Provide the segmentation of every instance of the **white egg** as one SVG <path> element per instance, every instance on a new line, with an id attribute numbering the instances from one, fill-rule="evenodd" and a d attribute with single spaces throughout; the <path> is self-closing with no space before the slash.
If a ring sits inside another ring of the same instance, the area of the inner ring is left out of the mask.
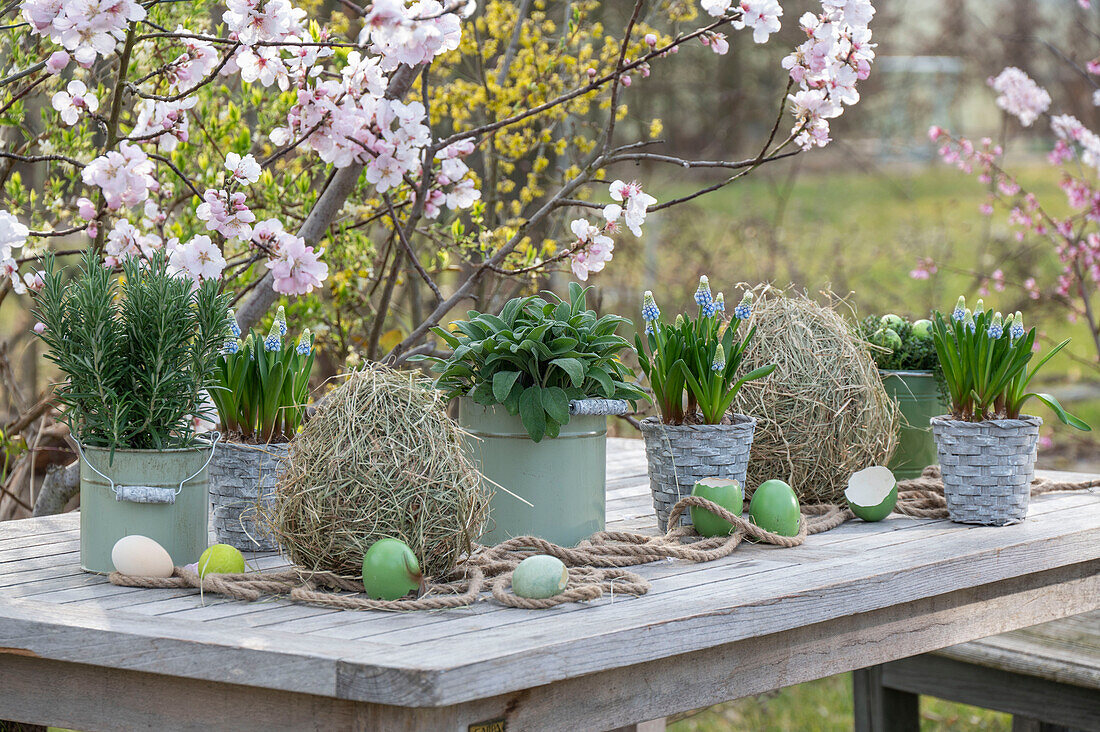
<path id="1" fill-rule="evenodd" d="M 153 539 L 140 535 L 129 535 L 118 540 L 112 549 L 111 558 L 116 570 L 123 574 L 134 576 L 159 577 L 171 577 L 174 569 L 173 561 L 167 551 Z"/>

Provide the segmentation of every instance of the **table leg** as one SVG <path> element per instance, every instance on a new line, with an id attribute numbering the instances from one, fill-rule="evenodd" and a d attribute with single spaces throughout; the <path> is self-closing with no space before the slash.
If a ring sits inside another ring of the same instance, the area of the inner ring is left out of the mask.
<path id="1" fill-rule="evenodd" d="M 919 695 L 886 687 L 882 684 L 883 668 L 881 664 L 853 671 L 854 722 L 855 732 L 919 732 Z"/>

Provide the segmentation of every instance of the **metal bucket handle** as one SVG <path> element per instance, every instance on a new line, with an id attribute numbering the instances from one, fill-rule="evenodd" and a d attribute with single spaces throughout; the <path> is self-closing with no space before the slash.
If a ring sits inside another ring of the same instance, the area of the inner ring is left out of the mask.
<path id="1" fill-rule="evenodd" d="M 174 504 L 176 496 L 182 491 L 184 485 L 198 475 L 207 468 L 213 457 L 216 446 L 221 436 L 220 432 L 214 430 L 212 441 L 210 445 L 210 454 L 204 464 L 193 474 L 181 481 L 177 489 L 173 491 L 170 487 L 135 485 L 116 485 L 112 478 L 98 470 L 84 455 L 80 442 L 75 440 L 79 454 L 84 463 L 94 472 L 109 482 L 112 491 L 119 502 L 126 501 L 138 503 L 161 504 Z"/>

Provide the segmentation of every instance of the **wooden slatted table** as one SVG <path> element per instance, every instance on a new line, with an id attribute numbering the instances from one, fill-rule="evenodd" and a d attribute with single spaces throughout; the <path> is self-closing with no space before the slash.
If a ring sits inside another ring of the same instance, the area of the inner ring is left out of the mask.
<path id="1" fill-rule="evenodd" d="M 1100 732 L 1100 611 L 1070 617 L 950 647 L 938 651 L 882 664 L 855 672 L 856 732 L 919 732 L 919 695 L 930 695 L 1013 714 L 1014 732 L 1048 732 L 1076 730 Z"/>
<path id="2" fill-rule="evenodd" d="M 654 585 L 641 599 L 621 596 L 542 611 L 519 611 L 484 602 L 468 609 L 418 613 L 353 613 L 274 600 L 246 603 L 186 591 L 121 588 L 79 571 L 76 515 L 0 523 L 0 718 L 83 729 L 566 730 L 611 729 L 1100 608 L 1100 494 L 1079 492 L 1039 497 L 1024 524 L 993 529 L 893 516 L 877 525 L 853 521 L 793 548 L 745 545 L 727 559 L 702 565 L 670 560 L 638 568 Z M 641 441 L 609 441 L 607 521 L 618 529 L 655 530 Z M 283 564 L 278 556 L 257 555 L 253 566 L 267 569 Z"/>

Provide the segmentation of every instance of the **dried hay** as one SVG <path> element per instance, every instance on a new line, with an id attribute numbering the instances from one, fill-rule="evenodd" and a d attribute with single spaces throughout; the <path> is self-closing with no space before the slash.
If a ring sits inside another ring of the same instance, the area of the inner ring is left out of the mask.
<path id="1" fill-rule="evenodd" d="M 346 382 L 330 393 L 316 415 L 290 444 L 287 469 L 266 519 L 288 559 L 306 570 L 324 570 L 347 576 L 359 577 L 363 555 L 373 542 L 384 537 L 397 537 L 406 542 L 420 560 L 424 574 L 438 577 L 450 571 L 481 533 L 488 511 L 488 493 L 483 489 L 477 469 L 461 448 L 462 431 L 446 414 L 440 393 L 414 374 L 372 364 L 350 374 Z"/>
<path id="2" fill-rule="evenodd" d="M 843 502 L 847 479 L 860 468 L 887 463 L 895 448 L 899 409 L 886 393 L 875 365 L 849 322 L 834 307 L 824 307 L 801 294 L 790 295 L 765 286 L 760 293 L 753 317 L 758 332 L 746 352 L 742 368 L 745 372 L 774 361 L 778 367 L 768 378 L 744 384 L 734 404 L 734 411 L 757 418 L 746 480 L 751 489 L 768 479 L 779 478 L 789 483 L 803 502 Z"/>

